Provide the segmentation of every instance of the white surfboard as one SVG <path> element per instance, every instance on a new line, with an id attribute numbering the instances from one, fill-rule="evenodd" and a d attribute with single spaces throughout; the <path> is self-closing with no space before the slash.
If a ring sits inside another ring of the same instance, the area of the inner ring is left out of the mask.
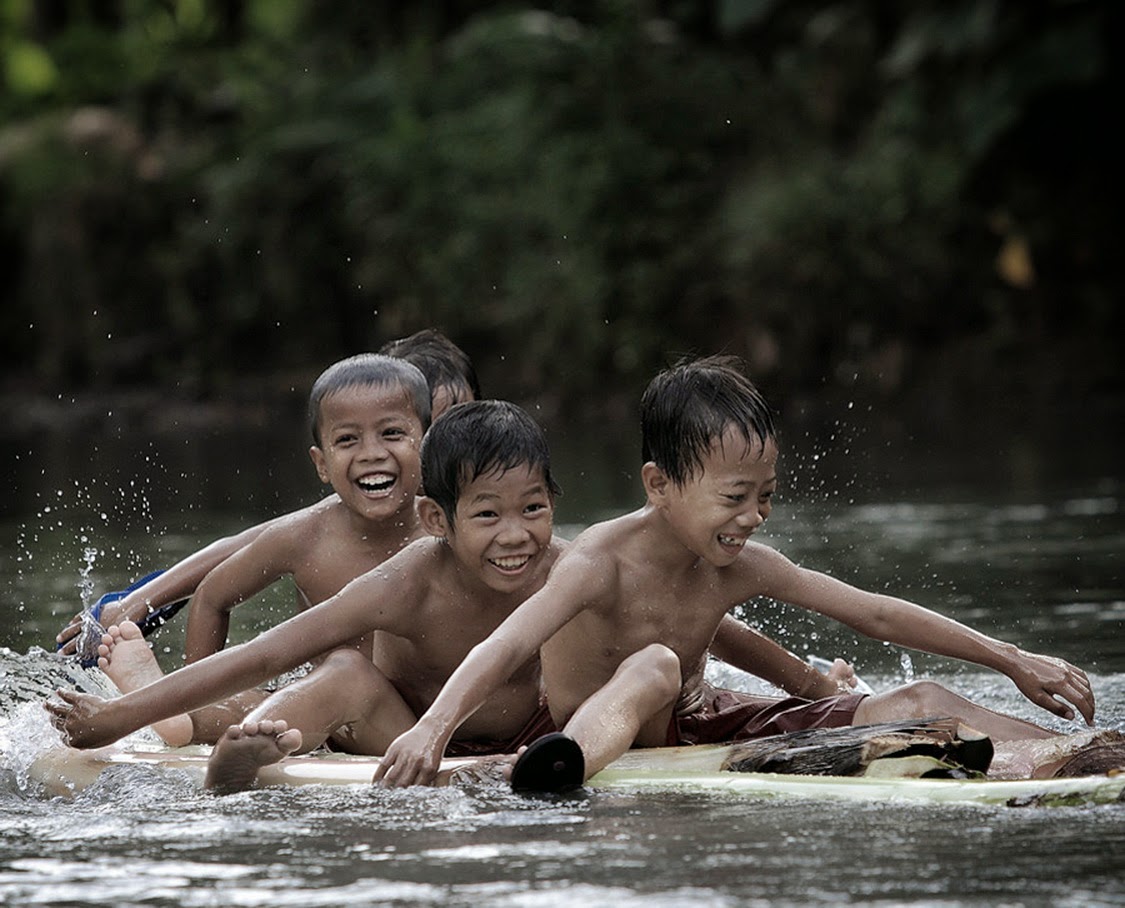
<path id="1" fill-rule="evenodd" d="M 857 801 L 902 801 L 932 803 L 969 803 L 1049 806 L 1125 802 L 1125 774 L 1054 779 L 974 780 L 912 778 L 882 778 L 876 774 L 854 777 L 729 772 L 713 769 L 727 747 L 716 745 L 631 751 L 589 780 L 588 789 L 717 791 L 753 797 L 792 797 Z M 52 796 L 70 797 L 92 784 L 102 772 L 111 767 L 142 766 L 185 773 L 197 784 L 202 784 L 210 748 L 145 749 L 116 746 L 84 751 L 60 746 L 41 755 L 30 767 L 29 778 Z M 261 786 L 370 785 L 379 758 L 318 754 L 289 757 L 260 771 Z M 465 764 L 467 760 L 446 760 L 443 769 Z"/>

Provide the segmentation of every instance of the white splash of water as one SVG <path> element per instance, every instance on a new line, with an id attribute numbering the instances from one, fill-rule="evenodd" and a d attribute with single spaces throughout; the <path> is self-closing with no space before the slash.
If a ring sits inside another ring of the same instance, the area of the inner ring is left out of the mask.
<path id="1" fill-rule="evenodd" d="M 902 668 L 904 681 L 908 683 L 912 682 L 915 677 L 915 673 L 913 663 L 909 653 L 903 652 L 900 657 L 900 664 Z"/>

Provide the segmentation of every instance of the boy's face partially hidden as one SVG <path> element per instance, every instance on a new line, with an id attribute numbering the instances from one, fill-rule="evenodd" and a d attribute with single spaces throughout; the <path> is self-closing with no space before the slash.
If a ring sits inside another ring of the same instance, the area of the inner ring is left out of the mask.
<path id="1" fill-rule="evenodd" d="M 406 391 L 399 385 L 347 387 L 324 398 L 321 405 L 319 425 L 321 444 L 309 450 L 321 481 L 329 483 L 351 511 L 367 520 L 387 519 L 412 506 L 421 483 L 420 450 L 423 428 Z"/>
<path id="2" fill-rule="evenodd" d="M 453 526 L 445 537 L 458 563 L 475 574 L 485 586 L 500 593 L 517 593 L 530 581 L 538 579 L 538 568 L 552 537 L 553 525 L 553 500 L 541 471 L 520 465 L 503 472 L 493 471 L 475 478 L 464 487 L 458 500 Z"/>
<path id="3" fill-rule="evenodd" d="M 737 558 L 747 540 L 768 519 L 777 482 L 776 469 L 778 450 L 775 442 L 769 438 L 764 446 L 755 438 L 750 445 L 736 429 L 728 428 L 703 459 L 702 468 L 680 487 L 668 481 L 656 505 L 663 508 L 670 527 L 683 544 L 692 552 L 717 567 L 729 565 Z"/>
<path id="4" fill-rule="evenodd" d="M 453 405 L 468 402 L 475 399 L 471 388 L 464 384 L 443 384 L 433 388 L 431 402 L 431 419 L 435 420 Z"/>

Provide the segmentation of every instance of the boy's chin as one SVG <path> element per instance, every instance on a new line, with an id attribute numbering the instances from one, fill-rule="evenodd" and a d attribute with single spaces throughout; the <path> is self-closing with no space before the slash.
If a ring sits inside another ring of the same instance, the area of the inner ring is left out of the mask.
<path id="1" fill-rule="evenodd" d="M 361 497 L 359 504 L 362 512 L 368 519 L 387 519 L 395 516 L 413 505 L 414 496 L 405 496 L 396 492 L 384 497 L 372 498 L 365 495 Z"/>

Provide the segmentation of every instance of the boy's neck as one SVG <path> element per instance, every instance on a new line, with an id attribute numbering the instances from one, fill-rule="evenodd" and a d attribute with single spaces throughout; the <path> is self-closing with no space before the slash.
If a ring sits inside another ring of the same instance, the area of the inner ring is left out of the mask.
<path id="1" fill-rule="evenodd" d="M 647 504 L 636 513 L 645 530 L 643 537 L 647 557 L 659 569 L 670 572 L 694 569 L 703 561 L 701 557 L 685 545 L 668 521 L 663 509 Z"/>
<path id="2" fill-rule="evenodd" d="M 416 498 L 391 516 L 377 519 L 364 519 L 353 512 L 349 512 L 352 523 L 359 535 L 373 546 L 383 545 L 396 550 L 402 547 L 408 542 L 423 535 L 420 521 L 417 513 Z"/>

